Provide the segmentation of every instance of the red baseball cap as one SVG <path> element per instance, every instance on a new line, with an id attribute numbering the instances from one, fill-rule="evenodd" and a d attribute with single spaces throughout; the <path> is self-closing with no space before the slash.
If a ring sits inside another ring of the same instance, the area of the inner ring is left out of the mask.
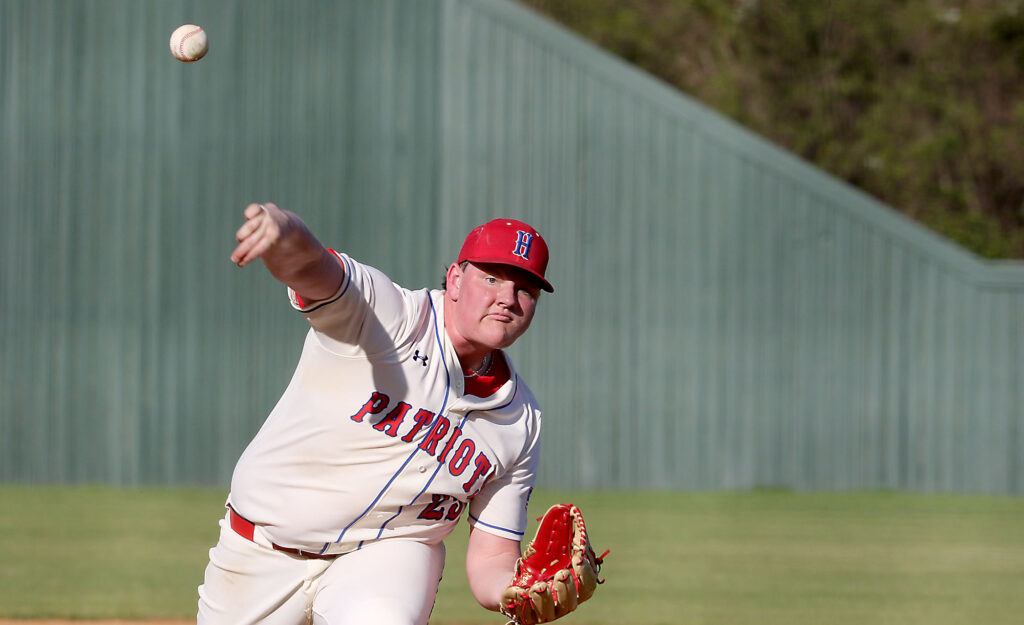
<path id="1" fill-rule="evenodd" d="M 498 218 L 477 227 L 468 234 L 459 253 L 457 263 L 465 261 L 507 265 L 520 268 L 537 277 L 545 291 L 553 292 L 553 288 L 545 277 L 549 254 L 547 244 L 538 232 L 531 226 L 521 221 L 504 218 Z"/>

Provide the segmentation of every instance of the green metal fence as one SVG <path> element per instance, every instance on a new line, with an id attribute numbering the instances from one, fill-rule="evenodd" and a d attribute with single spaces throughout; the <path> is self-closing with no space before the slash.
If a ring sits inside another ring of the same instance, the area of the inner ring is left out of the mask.
<path id="1" fill-rule="evenodd" d="M 1024 265 L 982 261 L 516 4 L 498 0 L 369 0 L 323 1 L 7 0 L 0 10 L 0 481 L 226 484 L 235 460 L 289 379 L 306 328 L 261 266 L 236 269 L 228 260 L 241 210 L 250 200 L 272 200 L 303 215 L 322 240 L 382 269 L 408 287 L 435 285 L 469 227 L 500 214 L 536 224 L 551 244 L 554 295 L 543 299 L 533 328 L 510 352 L 545 407 L 544 484 L 591 488 L 720 488 L 871 489 L 1024 493 Z M 170 57 L 166 39 L 180 23 L 199 23 L 210 33 L 211 51 L 202 61 L 185 66 Z"/>

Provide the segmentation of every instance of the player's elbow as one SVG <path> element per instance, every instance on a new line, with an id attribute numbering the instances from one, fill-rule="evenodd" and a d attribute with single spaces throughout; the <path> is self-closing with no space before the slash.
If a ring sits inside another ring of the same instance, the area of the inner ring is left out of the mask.
<path id="1" fill-rule="evenodd" d="M 498 611 L 502 594 L 509 580 L 503 575 L 492 572 L 489 574 L 474 574 L 467 568 L 470 589 L 476 601 L 484 608 L 493 611 Z"/>

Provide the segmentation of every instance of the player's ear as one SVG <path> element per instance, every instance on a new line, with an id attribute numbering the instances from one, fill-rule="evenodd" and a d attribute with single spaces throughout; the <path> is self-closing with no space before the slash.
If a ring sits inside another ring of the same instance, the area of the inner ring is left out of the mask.
<path id="1" fill-rule="evenodd" d="M 461 285 L 461 281 L 464 275 L 462 267 L 456 263 L 452 263 L 449 267 L 446 278 L 446 292 L 452 301 L 457 301 Z"/>

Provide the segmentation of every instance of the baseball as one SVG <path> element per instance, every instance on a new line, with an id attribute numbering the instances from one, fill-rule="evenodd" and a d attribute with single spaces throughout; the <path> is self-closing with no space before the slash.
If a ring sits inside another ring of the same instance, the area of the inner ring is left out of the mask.
<path id="1" fill-rule="evenodd" d="M 193 62 L 202 58 L 208 52 L 208 40 L 205 31 L 199 26 L 187 24 L 176 28 L 170 37 L 170 49 L 174 57 L 183 62 Z"/>

